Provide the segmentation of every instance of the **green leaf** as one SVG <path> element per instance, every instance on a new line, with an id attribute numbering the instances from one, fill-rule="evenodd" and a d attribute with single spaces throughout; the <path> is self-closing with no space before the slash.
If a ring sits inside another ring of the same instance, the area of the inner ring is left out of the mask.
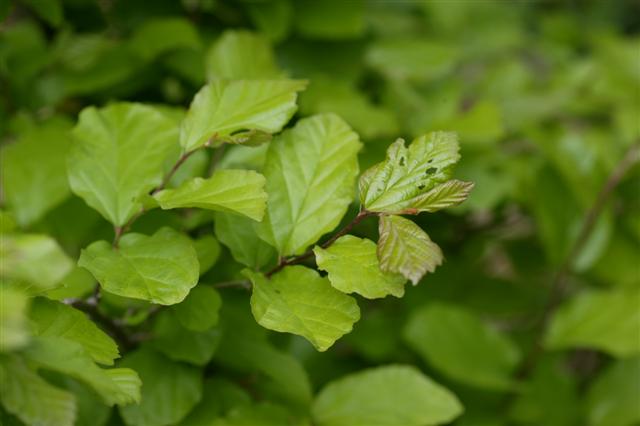
<path id="1" fill-rule="evenodd" d="M 39 297 L 33 300 L 30 315 L 35 336 L 54 337 L 61 337 L 81 344 L 89 354 L 96 362 L 107 365 L 113 365 L 113 361 L 120 356 L 117 346 L 113 340 L 93 323 L 84 313 L 62 303 Z"/>
<path id="2" fill-rule="evenodd" d="M 432 242 L 427 234 L 417 225 L 412 221 L 399 216 L 381 216 L 379 220 L 379 239 L 377 247 L 377 255 L 380 262 L 380 268 L 384 271 L 401 274 L 412 281 L 413 285 L 417 284 L 427 272 L 434 272 L 436 267 L 442 264 L 443 258 L 442 252 L 438 245 Z"/>
<path id="3" fill-rule="evenodd" d="M 282 71 L 278 68 L 273 51 L 268 41 L 260 35 L 244 30 L 227 30 L 221 36 L 211 47 L 206 56 L 206 72 L 209 80 L 218 78 L 223 79 L 274 79 L 282 77 Z"/>
<path id="4" fill-rule="evenodd" d="M 586 408 L 589 426 L 627 426 L 637 424 L 640 420 L 640 408 L 637 397 L 640 393 L 640 357 L 626 360 L 616 361 L 600 374 L 592 383 L 588 391 L 586 399 Z"/>
<path id="5" fill-rule="evenodd" d="M 203 397 L 193 410 L 189 414 L 180 424 L 180 426 L 210 426 L 213 419 L 217 419 L 222 415 L 226 414 L 229 410 L 241 405 L 249 405 L 251 402 L 251 396 L 243 389 L 229 380 L 222 378 L 209 378 L 204 380 L 203 389 Z"/>
<path id="6" fill-rule="evenodd" d="M 267 215 L 261 229 L 261 237 L 275 246 L 281 256 L 300 254 L 324 234 L 334 229 L 339 223 L 354 197 L 355 180 L 358 173 L 357 153 L 361 146 L 357 136 L 341 118 L 332 114 L 323 114 L 300 120 L 293 129 L 286 131 L 271 143 L 263 172 L 267 180 L 266 189 L 269 196 L 267 207 Z"/>
<path id="7" fill-rule="evenodd" d="M 140 401 L 140 379 L 134 370 L 124 368 L 102 369 L 95 364 L 87 350 L 81 344 L 63 337 L 41 336 L 33 339 L 33 343 L 26 348 L 23 353 L 28 360 L 43 368 L 59 372 L 74 377 L 92 387 L 102 398 L 106 404 L 111 405 L 117 404 L 124 405 Z"/>
<path id="8" fill-rule="evenodd" d="M 637 304 L 640 299 L 640 289 L 636 288 L 604 291 L 589 290 L 584 292 L 571 299 L 559 308 L 551 321 L 545 340 L 545 346 L 549 349 L 555 350 L 571 348 L 591 348 L 601 350 L 617 357 L 627 357 L 640 354 L 640 340 L 638 336 L 640 332 L 640 311 Z"/>
<path id="9" fill-rule="evenodd" d="M 64 389 L 72 393 L 76 400 L 77 406 L 77 412 L 75 426 L 105 426 L 112 414 L 112 408 L 104 404 L 102 400 L 91 388 L 71 378 L 66 377 L 60 381 L 60 386 L 64 386 Z"/>
<path id="10" fill-rule="evenodd" d="M 29 325 L 27 316 L 27 312 L 29 307 L 29 300 L 23 292 L 17 289 L 0 284 L 0 353 L 14 350 L 24 346 L 29 340 Z"/>
<path id="11" fill-rule="evenodd" d="M 261 174 L 248 170 L 218 170 L 209 178 L 205 179 L 197 177 L 186 182 L 176 189 L 169 189 L 161 191 L 154 196 L 162 209 L 184 208 L 191 207 L 236 213 L 244 215 L 257 221 L 261 221 L 266 207 L 267 195 L 264 190 L 265 178 Z"/>
<path id="12" fill-rule="evenodd" d="M 398 274 L 392 273 L 386 273 L 381 270 L 376 253 L 376 244 L 367 239 L 362 239 L 349 235 L 345 235 L 339 239 L 326 250 L 318 246 L 314 248 L 318 268 L 328 272 L 328 277 L 333 287 L 345 293 L 357 293 L 369 299 L 381 298 L 391 294 L 397 297 L 402 297 L 404 293 L 405 278 Z"/>
<path id="13" fill-rule="evenodd" d="M 17 222 L 23 227 L 31 224 L 41 219 L 46 212 L 57 205 L 70 195 L 69 185 L 66 174 L 66 159 L 70 144 L 70 135 L 71 125 L 65 120 L 56 120 L 45 123 L 21 134 L 18 140 L 11 144 L 5 145 L 0 152 L 0 169 L 2 173 L 2 186 L 7 206 L 11 211 Z"/>
<path id="14" fill-rule="evenodd" d="M 455 305 L 432 304 L 413 313 L 404 330 L 404 337 L 408 344 L 436 369 L 459 382 L 489 390 L 505 390 L 510 388 L 512 384 L 511 374 L 515 368 L 520 358 L 517 347 L 506 337 L 484 323 L 472 313 Z"/>
<path id="15" fill-rule="evenodd" d="M 205 235 L 193 241 L 193 245 L 196 251 L 200 267 L 199 270 L 200 275 L 201 275 L 208 271 L 216 262 L 220 255 L 221 247 L 217 240 L 212 235 Z"/>
<path id="16" fill-rule="evenodd" d="M 215 233 L 218 239 L 230 250 L 233 257 L 236 261 L 256 270 L 271 263 L 276 257 L 276 252 L 271 246 L 258 237 L 256 228 L 260 225 L 249 218 L 233 214 L 223 213 L 216 213 L 214 222 L 215 228 Z"/>
<path id="17" fill-rule="evenodd" d="M 314 423 L 320 426 L 417 426 L 447 424 L 460 415 L 464 409 L 455 395 L 423 374 L 413 366 L 389 365 L 361 371 L 344 377 L 330 383 L 321 390 L 314 402 L 312 411 Z"/>
<path id="18" fill-rule="evenodd" d="M 386 160 L 367 170 L 360 178 L 360 193 L 361 203 L 368 211 L 395 214 L 416 214 L 422 211 L 435 211 L 438 204 L 443 203 L 448 206 L 464 200 L 472 184 L 462 182 L 451 184 L 430 194 L 430 191 L 450 178 L 453 166 L 460 158 L 456 133 L 444 132 L 433 132 L 415 139 L 407 149 L 403 140 L 399 139 L 388 148 Z"/>
<path id="19" fill-rule="evenodd" d="M 191 151 L 203 145 L 208 141 L 226 137 L 240 130 L 258 130 L 269 133 L 278 133 L 296 111 L 296 105 L 297 93 L 306 87 L 306 81 L 288 80 L 242 80 L 236 81 L 216 80 L 203 87 L 195 96 L 181 128 L 180 143 L 185 151 Z"/>
<path id="20" fill-rule="evenodd" d="M 198 49 L 200 46 L 200 40 L 197 31 L 189 20 L 181 18 L 157 18 L 143 21 L 142 25 L 137 28 L 131 39 L 131 48 L 146 60 L 150 60 L 162 54 L 175 49 L 182 48 L 187 48 Z"/>
<path id="21" fill-rule="evenodd" d="M 159 314 L 154 325 L 154 338 L 152 341 L 153 347 L 174 361 L 184 361 L 195 365 L 202 366 L 206 365 L 212 358 L 219 344 L 221 336 L 221 330 L 217 328 L 209 328 L 202 331 L 195 331 L 188 329 L 182 325 L 174 311 L 164 311 Z"/>
<path id="22" fill-rule="evenodd" d="M 128 426 L 166 425 L 179 423 L 199 401 L 202 396 L 202 378 L 201 371 L 194 367 L 170 361 L 165 357 L 147 348 L 143 348 L 130 353 L 125 356 L 121 365 L 136 370 L 139 374 L 143 383 L 141 404 L 119 407 L 120 414 Z"/>
<path id="23" fill-rule="evenodd" d="M 291 413 L 282 406 L 265 401 L 252 404 L 246 404 L 235 407 L 229 412 L 225 418 L 217 419 L 210 426 L 271 426 L 294 425 L 302 426 L 308 424 L 293 420 Z"/>
<path id="24" fill-rule="evenodd" d="M 22 359 L 15 355 L 0 357 L 0 387 L 3 391 L 0 395 L 0 400 L 4 409 L 18 417 L 22 421 L 28 425 L 51 426 L 74 426 L 76 417 L 76 402 L 74 396 L 70 393 L 54 387 L 44 380 L 28 367 Z"/>
<path id="25" fill-rule="evenodd" d="M 465 201 L 468 197 L 470 192 L 474 187 L 474 183 L 457 180 L 453 179 L 438 185 L 426 193 L 418 197 L 414 201 L 415 203 L 413 208 L 417 209 L 421 212 L 435 212 L 448 207 L 455 206 Z"/>
<path id="26" fill-rule="evenodd" d="M 188 238 L 169 228 L 162 228 L 151 236 L 134 233 L 124 235 L 120 241 L 119 246 L 116 250 L 106 241 L 94 242 L 81 252 L 78 265 L 87 269 L 94 275 L 104 290 L 120 296 L 146 300 L 157 304 L 170 305 L 181 302 L 198 282 L 199 274 L 199 266 L 196 252 Z"/>
<path id="27" fill-rule="evenodd" d="M 306 37 L 322 39 L 334 39 L 355 38 L 360 36 L 364 33 L 365 27 L 365 12 L 364 2 L 360 0 L 345 2 L 338 0 L 327 0 L 320 2 L 312 0 L 299 0 L 294 2 L 295 12 L 294 23 L 298 32 Z"/>
<path id="28" fill-rule="evenodd" d="M 259 324 L 268 329 L 301 335 L 311 342 L 318 351 L 326 351 L 335 341 L 352 330 L 353 325 L 360 317 L 360 311 L 354 298 L 348 296 L 333 288 L 327 279 L 319 276 L 317 272 L 302 266 L 290 266 L 268 279 L 264 275 L 245 270 L 245 274 L 254 282 L 251 303 L 252 313 Z"/>
<path id="29" fill-rule="evenodd" d="M 55 27 L 57 27 L 63 22 L 63 6 L 60 0 L 23 0 L 33 11 L 43 19 Z"/>
<path id="30" fill-rule="evenodd" d="M 218 323 L 219 316 L 218 312 L 222 304 L 222 300 L 218 292 L 213 287 L 202 285 L 198 285 L 191 290 L 189 294 L 183 302 L 176 305 L 171 308 L 175 313 L 180 323 L 186 328 L 193 331 L 204 331 L 214 326 Z"/>
<path id="31" fill-rule="evenodd" d="M 281 41 L 289 34 L 292 24 L 293 7 L 289 0 L 274 0 L 269 2 L 253 2 L 244 4 L 251 19 L 260 32 L 275 42 Z"/>
<path id="32" fill-rule="evenodd" d="M 56 241 L 47 235 L 33 234 L 4 234 L 2 238 L 2 243 L 0 247 L 0 253 L 2 260 L 0 264 L 0 277 L 14 283 L 29 294 L 34 295 L 55 288 L 73 267 L 72 261 L 60 247 Z"/>
<path id="33" fill-rule="evenodd" d="M 151 107 L 140 104 L 126 103 L 115 103 L 100 109 L 93 107 L 85 108 L 80 114 L 78 123 L 73 132 L 75 140 L 68 158 L 68 167 L 69 181 L 72 191 L 85 200 L 87 204 L 97 210 L 115 226 L 122 226 L 142 208 L 139 198 L 161 183 L 164 163 L 175 149 L 177 141 L 177 127 L 174 120 Z"/>

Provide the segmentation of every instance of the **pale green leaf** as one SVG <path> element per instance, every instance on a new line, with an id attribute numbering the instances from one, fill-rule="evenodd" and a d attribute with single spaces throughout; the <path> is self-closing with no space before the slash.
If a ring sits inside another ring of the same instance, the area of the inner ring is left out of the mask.
<path id="1" fill-rule="evenodd" d="M 154 196 L 162 209 L 184 208 L 193 207 L 241 214 L 257 221 L 261 221 L 266 207 L 267 195 L 264 190 L 265 178 L 261 174 L 248 170 L 218 170 L 209 178 L 205 179 L 197 177 L 186 182 L 176 189 L 169 189 L 161 191 Z"/>
<path id="2" fill-rule="evenodd" d="M 70 195 L 69 185 L 66 174 L 66 159 L 70 144 L 70 135 L 71 125 L 62 119 L 41 124 L 21 134 L 17 141 L 11 144 L 5 145 L 0 152 L 0 169 L 2 177 L 2 186 L 7 207 L 11 210 L 16 221 L 22 226 L 27 226 L 37 221 L 48 211 L 57 205 Z"/>
<path id="3" fill-rule="evenodd" d="M 185 151 L 191 151 L 203 145 L 212 138 L 214 142 L 218 138 L 223 138 L 241 130 L 258 130 L 269 133 L 278 133 L 296 111 L 296 105 L 297 93 L 306 87 L 306 81 L 284 80 L 240 80 L 236 81 L 216 80 L 203 87 L 195 96 L 181 128 L 180 143 Z"/>
<path id="4" fill-rule="evenodd" d="M 520 357 L 517 348 L 507 337 L 485 324 L 471 312 L 457 306 L 441 304 L 433 304 L 419 310 L 412 315 L 404 330 L 404 337 L 410 347 L 420 354 L 430 365 L 453 379 L 466 384 L 489 390 L 506 390 L 512 386 L 511 374 L 517 365 Z"/>
<path id="5" fill-rule="evenodd" d="M 353 325 L 360 317 L 360 311 L 355 299 L 333 288 L 327 279 L 322 277 L 315 271 L 302 266 L 290 266 L 268 279 L 264 275 L 245 270 L 246 275 L 253 281 L 253 290 L 251 298 L 251 308 L 256 321 L 264 327 L 273 330 L 301 335 L 311 342 L 318 351 L 326 351 L 335 341 L 352 330 Z"/>
<path id="6" fill-rule="evenodd" d="M 29 304 L 29 300 L 23 292 L 17 289 L 4 285 L 0 284 L 0 353 L 17 349 L 28 343 L 29 339 L 29 327 L 27 315 Z"/>
<path id="7" fill-rule="evenodd" d="M 411 281 L 415 286 L 427 272 L 434 272 L 436 267 L 442 263 L 443 255 L 438 245 L 432 242 L 427 234 L 417 225 L 413 222 L 400 216 L 381 216 L 379 222 L 379 239 L 377 247 L 377 254 L 382 270 L 394 273 L 399 273 Z"/>
<path id="8" fill-rule="evenodd" d="M 407 279 L 396 273 L 386 273 L 381 270 L 376 253 L 376 244 L 368 239 L 362 239 L 349 235 L 345 235 L 337 240 L 327 249 L 316 246 L 314 251 L 318 268 L 328 272 L 328 277 L 333 287 L 345 293 L 357 293 L 369 299 L 381 298 L 390 295 L 400 297 L 404 296 L 404 285 Z"/>
<path id="9" fill-rule="evenodd" d="M 106 404 L 111 405 L 117 404 L 124 405 L 140 401 L 140 379 L 135 371 L 125 368 L 103 369 L 97 366 L 86 349 L 80 344 L 64 337 L 41 336 L 33 338 L 33 343 L 24 350 L 25 357 L 40 367 L 69 375 L 85 383 L 94 389 L 102 398 Z"/>
<path id="10" fill-rule="evenodd" d="M 163 165 L 175 148 L 178 136 L 176 123 L 172 118 L 148 106 L 130 103 L 116 103 L 100 109 L 93 107 L 85 108 L 80 114 L 79 121 L 73 132 L 75 140 L 68 158 L 69 183 L 73 192 L 85 200 L 87 204 L 97 210 L 108 220 L 116 226 L 123 226 L 142 206 L 138 198 L 147 193 L 161 182 L 163 174 Z"/>
<path id="11" fill-rule="evenodd" d="M 4 234 L 0 246 L 0 253 L 2 260 L 0 264 L 0 278 L 13 283 L 31 295 L 38 294 L 56 287 L 60 282 L 73 267 L 72 261 L 53 238 L 46 235 L 34 234 Z"/>
<path id="12" fill-rule="evenodd" d="M 184 301 L 172 307 L 172 309 L 175 313 L 178 320 L 185 328 L 195 331 L 204 331 L 214 326 L 218 323 L 219 315 L 219 310 L 222 304 L 222 300 L 218 292 L 212 287 L 203 285 L 199 285 L 192 289 Z"/>
<path id="13" fill-rule="evenodd" d="M 365 172 L 360 179 L 360 193 L 361 203 L 368 211 L 397 214 L 408 213 L 415 214 L 421 211 L 428 211 L 428 205 L 423 205 L 422 198 L 437 185 L 446 181 L 450 178 L 453 165 L 460 159 L 457 137 L 455 133 L 445 132 L 433 132 L 414 139 L 408 149 L 401 138 L 388 147 L 386 160 L 374 166 Z"/>
<path id="14" fill-rule="evenodd" d="M 471 182 L 466 182 L 454 179 L 438 185 L 429 191 L 415 198 L 413 207 L 419 211 L 430 212 L 434 212 L 448 207 L 455 206 L 465 201 L 468 197 L 470 192 L 475 185 Z"/>
<path id="15" fill-rule="evenodd" d="M 134 233 L 124 235 L 120 241 L 119 246 L 116 250 L 106 241 L 95 242 L 82 251 L 78 265 L 87 269 L 94 275 L 104 290 L 114 294 L 126 297 L 146 300 L 158 304 L 169 305 L 181 302 L 198 282 L 199 274 L 199 266 L 196 252 L 188 238 L 169 228 L 162 228 L 151 236 Z"/>
<path id="16" fill-rule="evenodd" d="M 640 358 L 635 358 L 617 361 L 605 369 L 592 383 L 588 391 L 586 399 L 586 409 L 589 426 L 628 426 L 637 424 L 640 420 L 640 406 L 637 399 L 640 394 Z"/>
<path id="17" fill-rule="evenodd" d="M 187 48 L 198 49 L 200 46 L 200 41 L 198 33 L 191 21 L 184 18 L 164 18 L 146 19 L 137 28 L 131 39 L 131 48 L 142 57 L 146 60 L 150 60 L 162 54 L 175 49 L 182 48 Z"/>
<path id="18" fill-rule="evenodd" d="M 27 425 L 50 426 L 73 426 L 75 423 L 77 406 L 74 396 L 70 393 L 57 388 L 51 385 L 30 369 L 22 359 L 15 355 L 9 355 L 0 358 L 0 401 L 4 409 L 16 416 Z"/>
<path id="19" fill-rule="evenodd" d="M 184 361 L 195 365 L 202 366 L 206 365 L 212 358 L 219 344 L 221 336 L 221 330 L 218 328 L 209 328 L 202 331 L 195 331 L 188 329 L 182 325 L 174 311 L 162 311 L 155 321 L 153 332 L 154 338 L 152 342 L 153 347 L 174 361 Z"/>
<path id="20" fill-rule="evenodd" d="M 62 303 L 39 297 L 33 300 L 30 315 L 33 331 L 36 336 L 53 337 L 61 337 L 81 344 L 89 354 L 96 362 L 107 365 L 113 365 L 113 360 L 119 357 L 118 347 L 112 339 L 99 328 L 82 312 Z"/>
<path id="21" fill-rule="evenodd" d="M 263 172 L 267 180 L 266 189 L 269 196 L 266 215 L 260 235 L 276 247 L 280 255 L 299 254 L 325 234 L 337 226 L 354 197 L 355 181 L 358 171 L 357 153 L 361 147 L 358 137 L 342 119 L 332 114 L 323 114 L 300 120 L 293 129 L 286 131 L 271 143 Z"/>
<path id="22" fill-rule="evenodd" d="M 200 267 L 199 271 L 201 275 L 208 271 L 217 261 L 220 255 L 221 247 L 217 240 L 212 235 L 205 235 L 193 241 L 193 245 L 196 251 Z"/>
<path id="23" fill-rule="evenodd" d="M 128 426 L 169 425 L 179 423 L 199 401 L 202 396 L 202 372 L 194 367 L 172 361 L 148 348 L 143 348 L 130 353 L 125 356 L 121 365 L 133 369 L 138 372 L 143 383 L 141 404 L 119 407 L 120 414 Z"/>
<path id="24" fill-rule="evenodd" d="M 424 375 L 414 367 L 399 365 L 389 365 L 361 371 L 344 377 L 330 383 L 322 389 L 314 401 L 312 411 L 314 423 L 320 426 L 418 426 L 448 424 L 462 413 L 463 407 L 455 395 L 445 388 Z"/>
<path id="25" fill-rule="evenodd" d="M 258 223 L 246 217 L 234 214 L 224 213 L 216 213 L 214 223 L 216 236 L 230 251 L 235 260 L 251 268 L 256 270 L 270 263 L 275 260 L 277 255 L 274 249 L 270 245 L 259 238 L 256 228 L 260 225 Z"/>
<path id="26" fill-rule="evenodd" d="M 550 323 L 545 340 L 546 347 L 554 350 L 572 348 L 591 348 L 601 350 L 617 357 L 627 357 L 640 354 L 640 310 L 637 305 L 640 300 L 640 289 L 636 288 L 602 291 L 586 291 L 569 300 L 557 310 Z"/>
<path id="27" fill-rule="evenodd" d="M 229 30 L 224 32 L 206 54 L 206 71 L 208 79 L 271 79 L 282 77 L 282 71 L 278 68 L 273 51 L 268 41 L 260 35 L 244 30 Z"/>

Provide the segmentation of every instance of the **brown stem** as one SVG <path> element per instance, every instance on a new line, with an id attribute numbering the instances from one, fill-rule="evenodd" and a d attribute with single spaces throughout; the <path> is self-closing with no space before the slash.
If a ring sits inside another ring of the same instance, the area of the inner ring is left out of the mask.
<path id="1" fill-rule="evenodd" d="M 251 289 L 251 285 L 249 281 L 245 280 L 234 280 L 230 281 L 222 282 L 214 284 L 213 283 L 213 287 L 218 288 L 230 288 L 234 287 L 241 288 L 248 290 Z"/>
<path id="2" fill-rule="evenodd" d="M 365 210 L 361 210 L 356 217 L 343 228 L 331 237 L 331 238 L 320 246 L 325 249 L 332 245 L 335 241 L 349 232 L 364 219 L 369 216 L 376 215 L 376 213 L 370 212 Z M 314 255 L 312 248 L 304 253 L 298 256 L 290 258 L 281 258 L 278 264 L 264 275 L 268 278 L 287 266 L 300 263 Z"/>
<path id="3" fill-rule="evenodd" d="M 558 270 L 551 285 L 547 301 L 540 318 L 535 327 L 535 333 L 534 342 L 531 350 L 517 373 L 517 378 L 523 378 L 529 375 L 536 365 L 543 351 L 542 340 L 546 326 L 565 293 L 572 266 L 582 251 L 589 238 L 598 218 L 604 209 L 612 193 L 632 166 L 640 160 L 640 142 L 637 142 L 628 149 L 623 158 L 611 173 L 604 185 L 599 192 L 593 204 L 587 213 L 580 229 L 578 236 L 571 249 Z"/>

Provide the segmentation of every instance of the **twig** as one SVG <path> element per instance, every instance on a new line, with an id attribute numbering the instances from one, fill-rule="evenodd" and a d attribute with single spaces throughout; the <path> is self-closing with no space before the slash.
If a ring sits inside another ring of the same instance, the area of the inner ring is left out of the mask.
<path id="1" fill-rule="evenodd" d="M 361 210 L 356 217 L 343 228 L 335 234 L 328 240 L 319 247 L 325 249 L 332 245 L 335 241 L 349 232 L 364 219 L 369 216 L 376 215 L 376 213 L 365 210 Z M 300 263 L 305 260 L 311 257 L 314 253 L 312 249 L 311 249 L 298 256 L 290 258 L 281 258 L 278 264 L 272 269 L 265 274 L 266 277 L 270 277 L 287 266 Z"/>
<path id="2" fill-rule="evenodd" d="M 543 351 L 542 340 L 546 326 L 565 293 L 572 266 L 582 251 L 589 238 L 598 218 L 604 209 L 612 193 L 632 166 L 640 160 L 640 141 L 629 148 L 622 159 L 611 173 L 604 185 L 599 192 L 594 203 L 588 211 L 583 222 L 578 235 L 570 251 L 559 268 L 551 285 L 547 301 L 540 318 L 534 327 L 535 333 L 533 346 L 531 350 L 517 373 L 517 378 L 523 378 L 529 375 L 536 365 Z"/>

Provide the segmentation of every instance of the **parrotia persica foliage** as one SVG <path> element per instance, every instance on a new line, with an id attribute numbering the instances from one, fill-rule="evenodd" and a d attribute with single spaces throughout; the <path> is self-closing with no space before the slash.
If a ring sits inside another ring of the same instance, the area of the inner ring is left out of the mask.
<path id="1" fill-rule="evenodd" d="M 637 247 L 640 236 L 637 209 L 637 117 L 638 57 L 637 20 L 624 25 L 626 36 L 616 35 L 610 16 L 633 16 L 625 7 L 591 1 L 580 19 L 555 6 L 497 2 L 259 1 L 141 1 L 111 2 L 26 0 L 0 9 L 0 86 L 8 90 L 0 101 L 0 161 L 0 424 L 10 426 L 399 426 L 464 425 L 632 426 L 640 422 L 640 340 Z"/>

